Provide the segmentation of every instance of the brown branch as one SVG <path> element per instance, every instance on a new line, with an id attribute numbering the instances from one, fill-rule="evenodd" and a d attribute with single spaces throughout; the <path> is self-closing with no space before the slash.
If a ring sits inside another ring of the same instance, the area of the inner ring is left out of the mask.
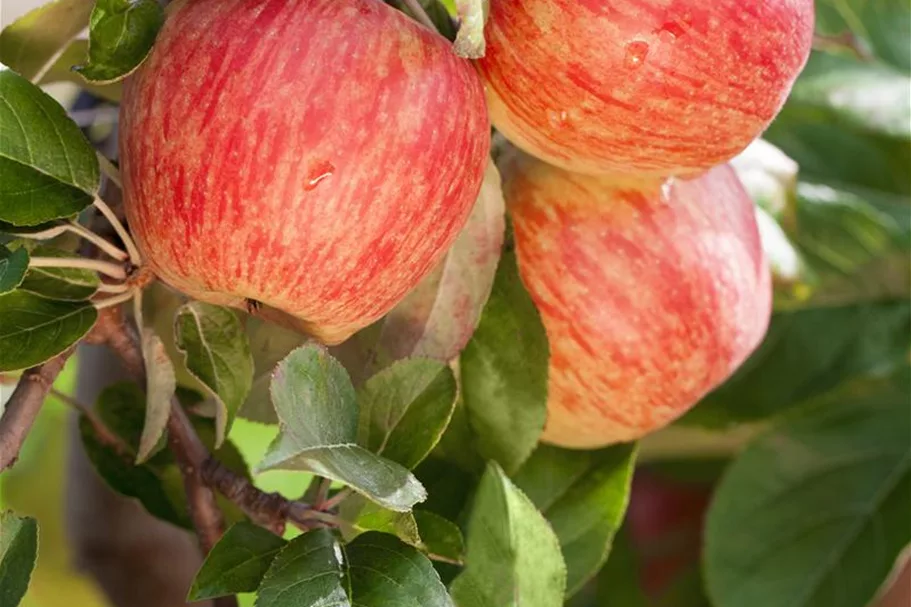
<path id="1" fill-rule="evenodd" d="M 22 375 L 7 404 L 0 419 L 0 472 L 10 467 L 16 462 L 23 444 L 34 423 L 51 387 L 73 352 L 72 348 L 40 365 L 26 370 Z"/>
<path id="2" fill-rule="evenodd" d="M 235 504 L 256 523 L 279 535 L 283 535 L 287 521 L 304 530 L 323 525 L 316 520 L 315 511 L 310 505 L 298 500 L 290 500 L 277 493 L 266 493 L 256 487 L 245 477 L 227 468 L 211 456 L 203 465 L 203 477 L 207 484 L 213 487 Z"/>
<path id="3" fill-rule="evenodd" d="M 216 503 L 214 492 L 202 479 L 202 466 L 208 458 L 208 451 L 201 442 L 192 425 L 179 403 L 174 399 L 172 403 L 171 412 L 168 422 L 168 437 L 169 445 L 177 461 L 182 473 L 191 516 L 204 554 L 208 554 L 223 534 L 225 525 L 223 516 Z"/>
<path id="4" fill-rule="evenodd" d="M 204 553 L 208 553 L 224 532 L 223 516 L 216 504 L 214 493 L 202 480 L 200 472 L 202 465 L 208 457 L 208 453 L 176 399 L 174 398 L 168 423 L 168 434 L 169 446 L 175 457 L 182 473 L 191 517 Z M 97 340 L 106 345 L 121 358 L 127 372 L 143 385 L 146 380 L 143 356 L 136 331 L 125 321 L 119 307 L 102 310 L 104 322 L 100 319 Z M 108 310 L 115 311 L 108 316 Z"/>
<path id="5" fill-rule="evenodd" d="M 308 505 L 300 501 L 289 500 L 278 494 L 268 494 L 255 487 L 247 478 L 226 467 L 211 455 L 196 433 L 188 417 L 175 400 L 168 424 L 170 446 L 182 470 L 191 507 L 191 515 L 200 535 L 200 541 L 204 548 L 221 534 L 210 531 L 219 521 L 211 514 L 214 503 L 209 497 L 213 487 L 234 503 L 254 522 L 280 535 L 289 521 L 304 530 L 325 525 L 331 515 L 320 516 Z M 123 360 L 128 372 L 142 382 L 146 377 L 136 332 L 120 317 L 106 326 L 105 342 Z"/>

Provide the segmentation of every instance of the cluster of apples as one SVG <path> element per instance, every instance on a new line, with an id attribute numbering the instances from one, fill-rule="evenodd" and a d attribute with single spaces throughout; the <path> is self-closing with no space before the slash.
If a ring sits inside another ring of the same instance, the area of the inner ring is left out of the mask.
<path id="1" fill-rule="evenodd" d="M 493 123 L 505 136 L 538 159 L 522 158 L 506 171 L 505 192 L 513 219 L 521 275 L 543 318 L 551 349 L 547 425 L 543 439 L 565 447 L 591 447 L 635 439 L 674 420 L 733 372 L 759 344 L 767 328 L 771 306 L 770 278 L 750 199 L 727 162 L 760 134 L 781 108 L 810 51 L 814 19 L 813 0 L 492 0 L 485 58 L 477 63 L 486 85 Z"/>
<path id="2" fill-rule="evenodd" d="M 547 441 L 570 447 L 592 447 L 635 438 L 671 421 L 732 372 L 760 342 L 770 315 L 770 282 L 749 198 L 725 163 L 760 133 L 779 110 L 809 52 L 813 26 L 813 0 L 490 0 L 486 56 L 473 64 L 456 56 L 446 40 L 378 0 L 177 0 L 148 59 L 126 84 L 121 115 L 121 158 L 127 216 L 145 259 L 161 279 L 198 300 L 280 314 L 328 344 L 337 343 L 384 315 L 435 266 L 463 226 L 479 191 L 490 149 L 490 123 L 527 153 L 506 166 L 505 195 L 513 218 L 521 276 L 541 313 L 551 346 Z"/>

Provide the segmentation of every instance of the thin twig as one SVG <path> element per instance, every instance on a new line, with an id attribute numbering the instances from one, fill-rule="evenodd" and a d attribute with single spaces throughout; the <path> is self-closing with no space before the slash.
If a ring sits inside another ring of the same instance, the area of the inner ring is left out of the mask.
<path id="1" fill-rule="evenodd" d="M 303 522 L 310 521 L 318 521 L 334 527 L 340 526 L 341 520 L 334 514 L 313 509 L 310 509 L 300 515 Z"/>
<path id="2" fill-rule="evenodd" d="M 0 472 L 13 465 L 50 389 L 74 350 L 69 349 L 59 355 L 44 363 L 26 370 L 21 377 L 8 402 L 0 419 Z"/>
<path id="3" fill-rule="evenodd" d="M 412 14 L 413 17 L 419 22 L 426 26 L 433 31 L 438 33 L 438 29 L 423 7 L 418 0 L 402 0 Z"/>
<path id="4" fill-rule="evenodd" d="M 319 504 L 318 509 L 325 511 L 329 511 L 333 509 L 354 493 L 349 487 L 345 487 L 330 497 Z"/>
<path id="5" fill-rule="evenodd" d="M 96 153 L 100 167 L 105 174 L 118 188 L 122 189 L 122 178 L 119 169 L 105 156 L 100 151 L 96 151 Z M 114 120 L 116 121 L 117 112 L 119 112 L 119 108 L 113 108 L 115 111 Z"/>
<path id="6" fill-rule="evenodd" d="M 321 508 L 324 503 L 327 499 L 331 489 L 332 481 L 326 478 L 322 478 L 320 481 L 316 491 L 316 494 L 312 502 L 316 508 Z"/>
<path id="7" fill-rule="evenodd" d="M 94 206 L 102 213 L 120 237 L 129 254 L 131 262 L 135 265 L 141 265 L 141 256 L 132 238 L 129 234 L 125 227 L 113 211 L 100 197 L 96 196 L 93 202 Z"/>
<path id="8" fill-rule="evenodd" d="M 108 255 L 119 261 L 126 261 L 129 257 L 128 253 L 107 240 L 74 221 L 66 226 L 66 228 L 90 242 Z"/>
<path id="9" fill-rule="evenodd" d="M 39 268 L 65 268 L 82 269 L 97 272 L 118 280 L 125 280 L 127 276 L 125 268 L 122 266 L 114 263 L 85 258 L 49 257 L 31 257 L 29 261 L 29 266 Z"/>
<path id="10" fill-rule="evenodd" d="M 74 409 L 89 421 L 98 439 L 103 443 L 113 448 L 120 453 L 126 453 L 127 447 L 120 438 L 115 435 L 104 423 L 92 408 L 72 397 L 52 387 L 49 391 L 49 395 Z"/>

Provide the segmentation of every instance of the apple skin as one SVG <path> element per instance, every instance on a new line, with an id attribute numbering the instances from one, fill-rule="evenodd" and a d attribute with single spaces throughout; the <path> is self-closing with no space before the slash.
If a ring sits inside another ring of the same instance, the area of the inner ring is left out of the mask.
<path id="1" fill-rule="evenodd" d="M 508 139 L 532 155 L 572 171 L 593 174 L 622 172 L 661 176 L 692 174 L 730 160 L 763 131 L 780 109 L 810 52 L 814 23 L 813 0 L 492 0 L 486 30 L 486 55 L 476 63 L 486 85 L 492 122 Z"/>
<path id="2" fill-rule="evenodd" d="M 756 224 L 754 207 L 732 169 L 725 164 L 694 179 L 620 181 L 571 173 L 525 156 L 504 166 L 505 196 L 513 220 L 520 275 L 541 315 L 550 346 L 548 416 L 542 441 L 569 448 L 592 448 L 636 439 L 670 423 L 729 376 L 759 344 L 767 330 L 771 309 L 770 273 Z"/>
<path id="3" fill-rule="evenodd" d="M 295 318 L 297 325 L 325 343 L 336 343 L 385 314 L 436 265 L 467 220 L 481 185 L 490 147 L 489 123 L 482 84 L 470 63 L 454 55 L 449 42 L 378 0 L 192 0 L 174 3 L 150 57 L 125 85 L 121 115 L 121 157 L 127 218 L 145 261 L 167 284 L 197 299 L 221 305 L 273 311 Z"/>

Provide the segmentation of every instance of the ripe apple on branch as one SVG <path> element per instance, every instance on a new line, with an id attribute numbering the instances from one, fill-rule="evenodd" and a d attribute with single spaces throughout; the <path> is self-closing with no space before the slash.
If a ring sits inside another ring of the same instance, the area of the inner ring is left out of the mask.
<path id="1" fill-rule="evenodd" d="M 844 446 L 849 469 L 887 462 L 855 484 L 886 505 L 905 484 L 874 486 L 873 479 L 905 479 L 894 397 L 908 353 L 891 338 L 904 319 L 870 313 L 876 344 L 855 335 L 823 341 L 814 371 L 857 374 L 858 385 L 809 375 L 760 393 L 818 417 L 746 415 L 739 433 L 712 431 L 685 445 L 683 415 L 770 362 L 780 342 L 784 366 L 817 347 L 782 323 L 757 208 L 730 163 L 778 116 L 810 55 L 817 13 L 810 0 L 183 0 L 55 0 L 0 33 L 0 119 L 0 366 L 0 385 L 16 383 L 0 418 L 0 472 L 13 464 L 54 382 L 80 343 L 108 346 L 131 381 L 104 389 L 94 404 L 54 391 L 80 414 L 79 438 L 102 479 L 164 522 L 197 533 L 201 560 L 188 598 L 234 607 L 237 594 L 257 592 L 257 607 L 336 605 L 448 607 L 558 607 L 591 593 L 624 518 L 635 549 L 654 544 L 653 503 L 662 502 L 694 532 L 670 565 L 707 558 L 705 586 L 719 607 L 755 607 L 738 597 L 813 597 L 797 578 L 826 579 L 827 571 L 746 579 L 753 552 L 737 550 L 741 522 L 819 545 L 770 541 L 777 550 L 807 550 L 782 562 L 798 563 L 854 545 L 886 506 L 827 511 L 821 520 L 851 520 L 829 534 L 807 532 L 802 516 L 763 519 L 746 501 L 805 481 L 825 497 L 843 443 L 829 438 L 839 424 L 874 429 Z M 868 261 L 906 234 L 882 218 L 905 217 L 888 195 L 862 208 L 869 190 L 832 187 L 823 229 L 855 236 Z M 41 85 L 77 75 L 83 85 L 119 105 L 116 134 L 92 143 Z M 644 468 L 669 454 L 689 463 L 707 452 L 731 467 L 676 506 Z M 27 519 L 0 513 L 0 572 L 24 571 L 0 585 L 16 606 L 28 584 L 38 540 Z M 309 475 L 284 493 L 269 493 L 247 466 L 242 419 L 272 424 L 273 436 L 254 472 L 282 470 Z M 868 575 L 850 586 L 850 607 L 870 599 L 907 534 L 881 535 Z M 782 184 L 780 205 L 760 216 L 788 247 L 799 183 L 795 163 Z M 842 400 L 868 398 L 846 413 L 822 400 L 835 385 Z M 800 269 L 813 248 L 789 247 Z M 889 147 L 904 141 L 889 130 Z"/>

